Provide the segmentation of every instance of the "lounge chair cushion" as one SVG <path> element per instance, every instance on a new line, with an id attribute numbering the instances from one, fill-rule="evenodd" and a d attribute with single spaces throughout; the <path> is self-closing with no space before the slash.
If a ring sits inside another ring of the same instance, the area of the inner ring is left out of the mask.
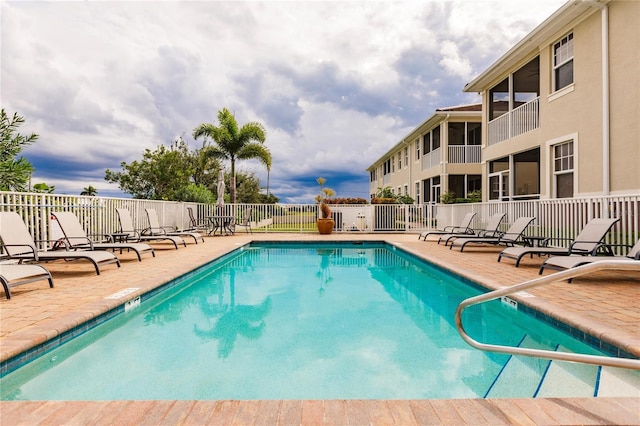
<path id="1" fill-rule="evenodd" d="M 65 237 L 67 246 L 74 249 L 88 250 L 131 250 L 135 252 L 139 261 L 142 260 L 141 255 L 145 253 L 150 253 L 155 258 L 155 253 L 152 247 L 147 244 L 141 243 L 117 242 L 94 242 L 88 237 L 77 218 L 72 212 L 55 212 L 51 214 L 56 218 Z"/>
<path id="2" fill-rule="evenodd" d="M 0 223 L 2 223 L 0 230 L 0 237 L 8 257 L 13 259 L 38 261 L 67 260 L 83 259 L 93 263 L 96 273 L 100 274 L 100 265 L 115 263 L 120 267 L 120 263 L 117 257 L 110 252 L 85 250 L 79 251 L 56 250 L 50 251 L 39 251 L 25 224 L 18 214 L 14 212 L 0 212 Z"/>
<path id="3" fill-rule="evenodd" d="M 441 230 L 435 230 L 422 232 L 419 236 L 419 240 L 421 238 L 426 241 L 426 238 L 430 235 L 460 234 L 473 234 L 473 230 L 471 228 L 471 223 L 476 214 L 472 212 L 466 214 L 462 220 L 459 226 L 449 226 L 445 227 Z"/>
<path id="4" fill-rule="evenodd" d="M 48 270 L 41 266 L 37 265 L 9 264 L 0 264 L 0 284 L 3 286 L 7 299 L 11 299 L 11 293 L 10 289 L 17 286 L 43 280 L 48 280 L 50 287 L 54 287 L 52 276 Z"/>
<path id="5" fill-rule="evenodd" d="M 117 208 L 116 210 L 120 225 L 120 232 L 127 234 L 127 239 L 138 242 L 144 241 L 148 242 L 159 241 L 168 241 L 172 243 L 177 250 L 179 244 L 180 244 L 186 247 L 186 243 L 180 236 L 162 235 L 143 235 L 134 227 L 130 212 L 126 209 Z"/>
<path id="6" fill-rule="evenodd" d="M 146 231 L 146 235 L 174 236 L 185 237 L 189 237 L 193 239 L 196 244 L 197 244 L 199 240 L 203 242 L 205 241 L 203 236 L 199 233 L 194 231 L 177 231 L 173 230 L 169 231 L 166 229 L 170 227 L 160 225 L 156 210 L 154 209 L 145 209 L 148 219 L 150 227 Z M 145 235 L 145 232 L 142 233 Z"/>
<path id="7" fill-rule="evenodd" d="M 610 219 L 602 218 L 597 218 L 588 222 L 569 247 L 566 248 L 562 247 L 511 247 L 504 250 L 499 254 L 498 262 L 504 257 L 517 260 L 515 266 L 519 266 L 520 260 L 527 254 L 531 255 L 535 254 L 542 255 L 553 255 L 566 256 L 572 254 L 585 254 L 594 253 L 601 245 L 602 240 L 613 226 L 620 219 L 614 218 Z"/>
<path id="8" fill-rule="evenodd" d="M 560 256 L 555 256 L 551 257 L 544 262 L 539 269 L 541 274 L 545 268 L 560 270 L 574 268 L 586 264 L 604 260 L 638 261 L 640 261 L 640 238 L 626 256 L 582 256 L 578 255 Z"/>
<path id="9" fill-rule="evenodd" d="M 531 222 L 536 218 L 532 217 L 521 217 L 516 220 L 507 231 L 498 237 L 474 238 L 457 238 L 452 241 L 450 248 L 451 249 L 455 246 L 459 246 L 461 253 L 467 244 L 481 244 L 502 245 L 513 246 L 521 241 L 522 235 Z"/>

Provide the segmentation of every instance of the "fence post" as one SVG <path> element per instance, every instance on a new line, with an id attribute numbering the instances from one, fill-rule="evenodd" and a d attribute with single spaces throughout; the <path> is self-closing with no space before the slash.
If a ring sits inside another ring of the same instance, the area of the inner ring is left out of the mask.
<path id="1" fill-rule="evenodd" d="M 41 194 L 37 197 L 39 198 L 38 202 L 41 206 L 39 210 L 40 210 L 40 238 L 41 242 L 39 243 L 40 249 L 47 249 L 47 244 L 46 240 L 49 239 L 47 231 L 48 231 L 49 215 L 48 209 L 45 198 L 45 194 Z M 34 238 L 38 238 L 36 235 Z"/>

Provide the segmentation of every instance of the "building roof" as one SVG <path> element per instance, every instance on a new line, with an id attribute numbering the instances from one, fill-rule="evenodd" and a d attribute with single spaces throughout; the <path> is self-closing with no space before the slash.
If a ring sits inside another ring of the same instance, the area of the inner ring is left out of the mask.
<path id="1" fill-rule="evenodd" d="M 402 146 L 407 144 L 407 140 L 417 131 L 425 126 L 433 128 L 439 123 L 445 120 L 451 115 L 460 116 L 477 116 L 478 120 L 480 120 L 482 111 L 482 104 L 470 104 L 468 105 L 464 105 L 439 108 L 429 117 L 411 130 L 408 134 L 403 137 L 387 151 L 379 157 L 366 169 L 368 172 L 387 159 L 390 155 L 396 151 Z"/>
<path id="2" fill-rule="evenodd" d="M 482 111 L 482 104 L 478 103 L 479 104 L 473 104 L 456 106 L 440 108 L 436 109 L 436 111 L 450 112 L 454 112 L 461 111 L 459 112 L 470 111 Z"/>

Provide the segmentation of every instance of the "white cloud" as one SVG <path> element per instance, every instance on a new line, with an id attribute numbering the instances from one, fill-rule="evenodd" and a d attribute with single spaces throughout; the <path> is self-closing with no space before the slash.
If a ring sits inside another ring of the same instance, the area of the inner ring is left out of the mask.
<path id="1" fill-rule="evenodd" d="M 271 174 L 273 193 L 288 200 L 300 200 L 315 192 L 313 176 L 330 173 L 361 182 L 363 195 L 369 191 L 365 168 L 438 107 L 466 103 L 473 98 L 460 92 L 464 85 L 563 3 L 559 0 L 536 0 L 534 9 L 509 0 L 473 1 L 430 0 L 426 1 L 340 2 L 214 2 L 2 2 L 1 69 L 2 107 L 25 117 L 24 132 L 36 131 L 41 139 L 25 153 L 37 161 L 37 173 L 62 192 L 79 193 L 91 180 L 77 172 L 91 166 L 94 180 L 108 168 L 140 158 L 144 148 L 153 148 L 182 134 L 193 147 L 200 145 L 189 137 L 194 127 L 203 122 L 215 122 L 217 111 L 225 106 L 235 112 L 239 122 L 258 121 L 268 128 L 267 146 L 272 150 L 274 162 Z M 266 173 L 259 165 L 247 164 L 265 181 Z"/>
<path id="2" fill-rule="evenodd" d="M 472 69 L 468 59 L 462 58 L 458 50 L 458 46 L 453 42 L 449 41 L 445 41 L 442 45 L 441 51 L 443 58 L 440 63 L 443 67 L 453 74 L 458 76 L 468 81 L 472 76 Z"/>

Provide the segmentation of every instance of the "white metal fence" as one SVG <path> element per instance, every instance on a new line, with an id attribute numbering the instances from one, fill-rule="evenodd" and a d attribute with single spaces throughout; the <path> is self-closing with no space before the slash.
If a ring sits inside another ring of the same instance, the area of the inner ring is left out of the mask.
<path id="1" fill-rule="evenodd" d="M 576 236 L 589 220 L 599 217 L 615 217 L 620 219 L 607 238 L 607 242 L 614 244 L 634 244 L 640 237 L 640 195 L 583 198 L 437 205 L 402 205 L 394 204 L 372 205 L 332 205 L 331 210 L 335 223 L 334 232 L 402 232 L 416 233 L 425 230 L 459 224 L 467 212 L 476 212 L 473 228 L 482 229 L 490 216 L 496 213 L 505 213 L 504 230 L 519 217 L 530 216 L 537 218 L 526 232 L 555 239 L 570 239 Z M 248 207 L 252 207 L 251 220 L 252 232 L 289 232 L 293 233 L 318 232 L 315 223 L 319 216 L 318 205 L 311 204 L 228 204 L 221 213 L 214 204 L 206 204 L 100 197 L 91 197 L 30 193 L 0 192 L 0 211 L 15 211 L 21 216 L 35 240 L 40 241 L 40 248 L 48 247 L 46 241 L 55 240 L 61 237 L 50 217 L 53 211 L 73 211 L 80 220 L 89 235 L 105 235 L 120 230 L 115 208 L 126 208 L 131 212 L 133 223 L 139 230 L 148 227 L 145 208 L 155 208 L 161 224 L 182 229 L 188 228 L 191 222 L 186 207 L 191 207 L 198 218 L 207 222 L 207 218 L 222 214 L 234 216 L 239 223 Z M 625 254 L 628 248 L 618 247 L 616 253 Z M 567 240 L 554 242 L 558 245 L 567 245 Z M 239 228 L 237 232 L 245 232 L 244 228 Z"/>
<path id="2" fill-rule="evenodd" d="M 551 239 L 551 245 L 568 246 L 572 240 L 592 218 L 616 218 L 621 219 L 607 236 L 606 242 L 610 244 L 616 244 L 615 250 L 616 254 L 626 254 L 629 248 L 624 245 L 633 245 L 640 237 L 640 195 L 616 196 L 564 199 L 538 200 L 444 205 L 439 205 L 436 220 L 439 226 L 454 225 L 459 224 L 466 212 L 475 212 L 476 216 L 472 225 L 475 229 L 482 229 L 490 215 L 497 213 L 506 213 L 506 218 L 502 229 L 507 229 L 518 217 L 529 216 L 537 218 L 527 230 L 527 235 L 537 235 Z"/>

